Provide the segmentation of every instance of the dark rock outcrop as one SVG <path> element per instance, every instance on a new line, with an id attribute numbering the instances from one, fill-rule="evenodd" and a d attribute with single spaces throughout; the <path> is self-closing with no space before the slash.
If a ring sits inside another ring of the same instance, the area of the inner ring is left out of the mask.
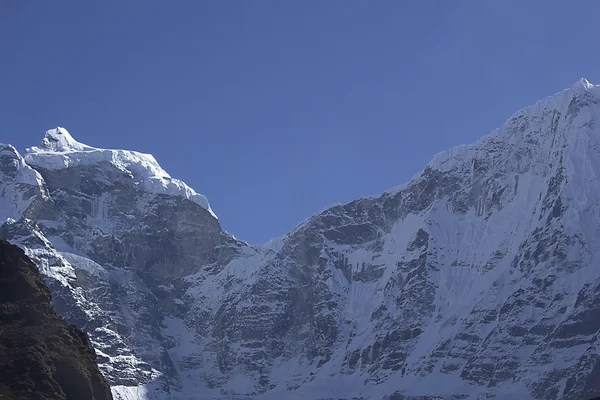
<path id="1" fill-rule="evenodd" d="M 96 354 L 85 333 L 66 322 L 56 314 L 51 305 L 51 295 L 40 275 L 37 268 L 19 247 L 12 245 L 0 237 L 0 399 L 14 400 L 23 399 L 107 400 L 112 398 L 110 388 L 96 365 Z"/>

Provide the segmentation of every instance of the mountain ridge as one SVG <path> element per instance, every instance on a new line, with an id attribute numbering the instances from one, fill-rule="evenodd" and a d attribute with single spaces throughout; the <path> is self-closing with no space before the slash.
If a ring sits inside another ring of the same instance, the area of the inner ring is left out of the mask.
<path id="1" fill-rule="evenodd" d="M 98 151 L 107 152 L 128 152 L 140 155 L 148 158 L 150 164 L 154 164 L 159 171 L 156 175 L 172 179 L 170 175 L 159 166 L 155 158 L 151 155 L 132 151 L 116 149 L 103 149 L 94 147 L 81 143 L 74 139 L 67 129 L 63 127 L 57 127 L 48 130 L 39 146 L 34 146 L 26 149 L 23 158 L 27 164 L 36 164 L 36 153 L 64 153 L 81 151 L 85 153 Z M 537 111 L 541 108 L 564 108 L 568 106 L 574 96 L 588 93 L 594 96 L 600 96 L 600 85 L 594 85 L 584 78 L 580 78 L 570 87 L 547 97 L 531 105 L 523 107 L 508 118 L 503 125 L 511 120 L 528 112 Z M 459 144 L 447 150 L 441 151 L 435 154 L 425 167 L 435 167 L 439 168 L 442 163 L 463 153 L 472 147 L 488 138 L 497 134 L 499 127 L 471 144 Z M 425 169 L 421 169 L 408 181 L 395 186 L 380 193 L 360 197 L 356 200 L 378 198 L 386 193 L 401 190 L 411 181 L 420 175 Z M 327 210 L 329 208 L 348 203 L 341 203 L 337 202 L 323 208 L 318 212 L 306 218 L 305 220 Z M 208 200 L 199 200 L 198 203 L 211 212 Z M 0 146 L 9 146 L 19 153 L 12 145 L 0 143 Z M 53 168 L 68 167 L 60 163 Z M 301 220 L 291 231 L 305 222 Z M 59 143 L 59 148 L 55 147 L 49 143 Z M 268 239 L 265 244 L 280 237 Z M 40 165 L 41 168 L 47 167 L 51 164 Z M 253 244 L 254 247 L 262 244 Z M 186 192 L 185 197 L 190 197 Z M 216 214 L 212 213 L 216 219 Z"/>

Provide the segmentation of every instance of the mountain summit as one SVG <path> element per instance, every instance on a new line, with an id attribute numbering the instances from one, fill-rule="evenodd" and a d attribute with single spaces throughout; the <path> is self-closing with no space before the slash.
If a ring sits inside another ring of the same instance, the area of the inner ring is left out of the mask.
<path id="1" fill-rule="evenodd" d="M 130 151 L 97 149 L 78 143 L 62 128 L 49 131 L 41 145 L 28 150 L 23 157 L 6 145 L 0 154 L 0 181 L 4 189 L 0 234 L 21 245 L 39 266 L 53 294 L 56 309 L 66 319 L 89 333 L 115 399 L 339 399 L 470 399 L 491 398 L 578 399 L 600 395 L 600 153 L 600 88 L 580 79 L 574 86 L 515 113 L 503 126 L 473 144 L 460 146 L 439 154 L 408 183 L 380 195 L 332 206 L 306 220 L 286 235 L 263 246 L 248 246 L 223 230 L 204 197 L 165 173 L 152 156 Z"/>
<path id="2" fill-rule="evenodd" d="M 95 150 L 95 149 L 80 143 L 75 140 L 65 128 L 57 127 L 58 128 L 47 130 L 39 149 L 35 147 L 33 151 L 50 151 L 61 152 L 76 151 Z"/>
<path id="3" fill-rule="evenodd" d="M 40 145 L 26 150 L 25 159 L 28 164 L 40 170 L 59 170 L 90 167 L 94 166 L 99 167 L 104 166 L 104 170 L 117 170 L 121 173 L 126 175 L 130 183 L 151 193 L 176 196 L 181 196 L 198 204 L 207 210 L 216 218 L 209 205 L 206 197 L 197 193 L 183 182 L 177 179 L 173 179 L 158 163 L 152 155 L 133 151 L 100 149 L 83 144 L 75 140 L 65 128 L 59 127 L 47 131 Z"/>

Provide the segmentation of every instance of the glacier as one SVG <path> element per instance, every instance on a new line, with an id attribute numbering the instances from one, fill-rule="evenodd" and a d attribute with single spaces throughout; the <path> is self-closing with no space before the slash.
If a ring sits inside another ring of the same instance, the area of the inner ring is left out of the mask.
<path id="1" fill-rule="evenodd" d="M 476 142 L 440 153 L 408 182 L 378 195 L 330 206 L 302 222 L 287 234 L 258 246 L 249 245 L 222 229 L 206 198 L 163 170 L 153 156 L 132 151 L 99 149 L 77 142 L 64 127 L 48 130 L 40 145 L 27 149 L 23 156 L 11 145 L 0 145 L 0 234 L 23 248 L 39 267 L 53 294 L 54 307 L 65 319 L 89 333 L 101 369 L 119 400 L 256 399 L 515 399 L 582 399 L 600 394 L 600 89 L 582 78 L 571 87 L 513 114 L 504 125 Z"/>

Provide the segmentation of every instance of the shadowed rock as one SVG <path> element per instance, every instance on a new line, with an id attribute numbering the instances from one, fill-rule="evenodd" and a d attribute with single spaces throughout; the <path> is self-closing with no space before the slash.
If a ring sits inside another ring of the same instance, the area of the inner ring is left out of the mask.
<path id="1" fill-rule="evenodd" d="M 95 360 L 96 355 L 85 333 L 73 326 L 68 324 L 56 314 L 51 305 L 51 296 L 36 267 L 20 248 L 0 238 L 0 399 L 26 399 L 105 400 L 112 399 L 110 388 L 99 371 Z"/>

